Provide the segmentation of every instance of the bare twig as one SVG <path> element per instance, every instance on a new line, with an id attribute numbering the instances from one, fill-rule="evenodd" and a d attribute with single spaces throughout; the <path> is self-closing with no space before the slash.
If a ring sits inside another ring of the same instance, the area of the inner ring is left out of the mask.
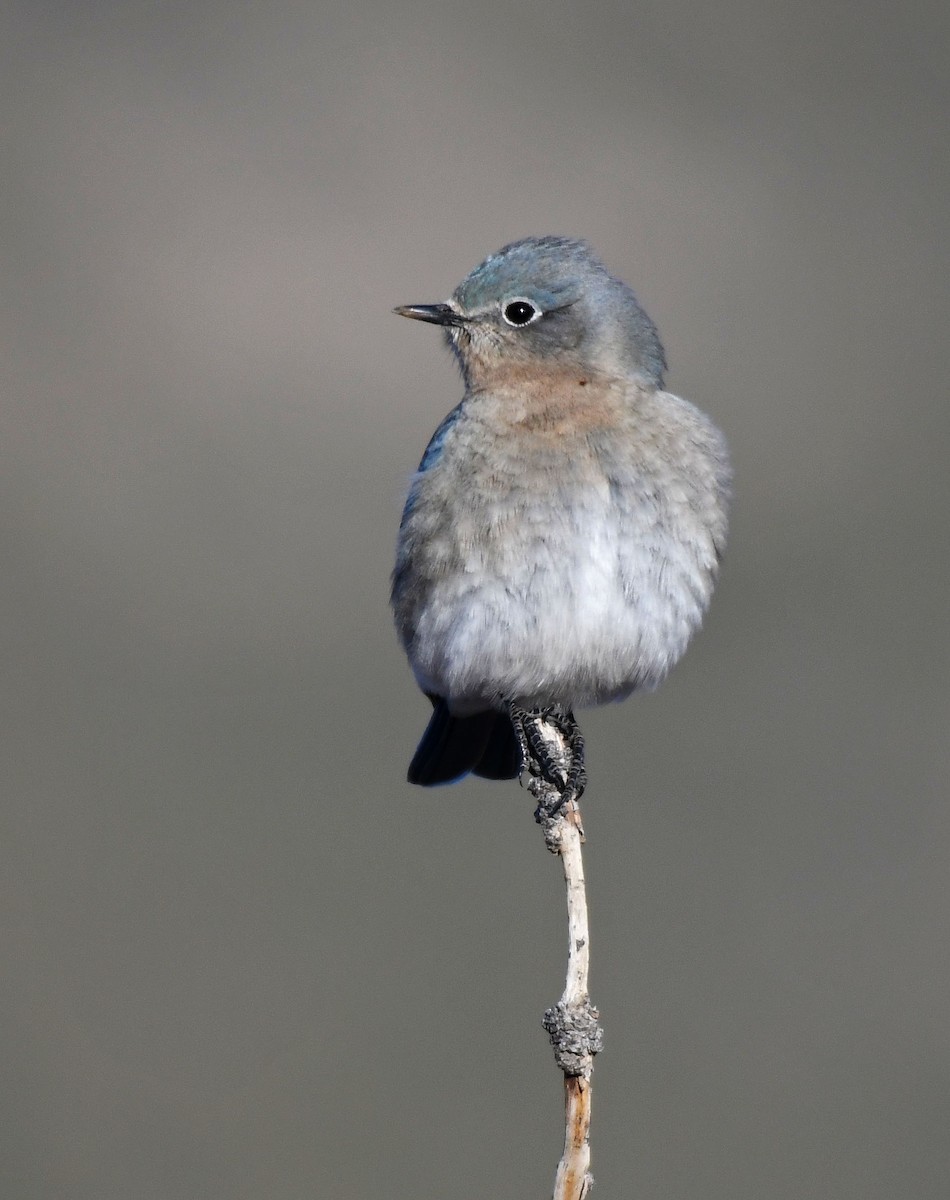
<path id="1" fill-rule="evenodd" d="M 581 847 L 584 837 L 579 811 L 574 801 L 560 808 L 561 790 L 542 775 L 536 762 L 528 761 L 531 778 L 527 786 L 538 801 L 537 818 L 542 827 L 548 849 L 561 857 L 567 892 L 568 924 L 568 962 L 565 989 L 556 1006 L 547 1010 L 542 1021 L 553 1045 L 556 1063 L 564 1074 L 565 1098 L 565 1147 L 557 1169 L 553 1200 L 584 1200 L 591 1188 L 589 1135 L 591 1108 L 591 1075 L 594 1055 L 602 1049 L 603 1032 L 598 1023 L 598 1010 L 591 1004 L 588 992 L 589 938 L 586 893 Z M 566 782 L 570 755 L 563 733 L 547 720 L 539 726 L 553 758 L 558 762 Z"/>

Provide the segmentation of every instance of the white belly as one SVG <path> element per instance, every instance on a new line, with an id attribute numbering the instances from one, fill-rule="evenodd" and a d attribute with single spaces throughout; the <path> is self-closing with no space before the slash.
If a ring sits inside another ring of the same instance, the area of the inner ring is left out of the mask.
<path id="1" fill-rule="evenodd" d="M 690 636 L 700 622 L 710 590 L 706 574 L 675 539 L 644 528 L 638 540 L 612 512 L 573 509 L 569 528 L 547 519 L 545 534 L 506 540 L 504 552 L 484 544 L 474 548 L 464 568 L 434 588 L 419 615 L 416 633 L 408 653 L 422 689 L 448 697 L 455 712 L 476 711 L 504 694 L 533 707 L 554 704 L 567 708 L 603 703 L 658 684 L 685 649 Z"/>

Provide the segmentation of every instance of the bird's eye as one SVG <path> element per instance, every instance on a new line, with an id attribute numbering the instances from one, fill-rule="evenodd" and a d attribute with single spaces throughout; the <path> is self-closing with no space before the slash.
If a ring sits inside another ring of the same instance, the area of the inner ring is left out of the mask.
<path id="1" fill-rule="evenodd" d="M 533 303 L 523 298 L 517 298 L 508 302 L 503 309 L 503 316 L 506 322 L 512 326 L 519 327 L 529 324 L 538 319 L 543 314 Z"/>

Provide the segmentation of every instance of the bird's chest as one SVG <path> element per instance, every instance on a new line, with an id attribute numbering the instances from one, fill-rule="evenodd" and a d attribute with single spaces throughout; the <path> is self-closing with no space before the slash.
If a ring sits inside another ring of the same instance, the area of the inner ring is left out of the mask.
<path id="1" fill-rule="evenodd" d="M 429 537 L 437 554 L 446 554 L 464 571 L 490 570 L 508 577 L 535 570 L 542 559 L 569 556 L 572 562 L 580 560 L 611 524 L 613 503 L 609 467 L 583 439 L 557 439 L 538 431 L 522 430 L 515 435 L 484 437 L 477 448 L 446 458 L 419 481 L 417 504 L 428 513 Z"/>

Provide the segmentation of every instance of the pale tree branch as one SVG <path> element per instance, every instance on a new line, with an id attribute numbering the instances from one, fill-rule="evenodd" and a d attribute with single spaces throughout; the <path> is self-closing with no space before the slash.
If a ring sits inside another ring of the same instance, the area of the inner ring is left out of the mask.
<path id="1" fill-rule="evenodd" d="M 561 858 L 566 885 L 568 917 L 568 964 L 564 991 L 557 1005 L 544 1013 L 543 1024 L 551 1039 L 557 1065 L 564 1072 L 565 1102 L 565 1131 L 564 1150 L 557 1169 L 553 1200 L 584 1200 L 593 1184 L 590 1170 L 591 1075 L 594 1055 L 602 1049 L 603 1032 L 598 1023 L 598 1010 L 591 1004 L 588 987 L 590 951 L 586 891 L 581 848 L 584 836 L 579 810 L 574 799 L 561 807 L 562 791 L 542 773 L 541 766 L 528 750 L 529 789 L 538 801 L 537 817 L 549 850 Z M 537 726 L 566 781 L 570 755 L 564 732 L 546 719 Z"/>

